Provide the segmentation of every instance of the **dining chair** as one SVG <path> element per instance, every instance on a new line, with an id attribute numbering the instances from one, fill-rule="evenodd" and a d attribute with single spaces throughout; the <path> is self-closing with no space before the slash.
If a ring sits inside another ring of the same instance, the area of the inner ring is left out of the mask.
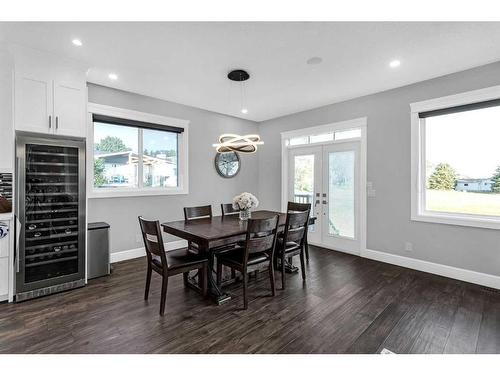
<path id="1" fill-rule="evenodd" d="M 275 296 L 274 261 L 274 255 L 278 230 L 279 215 L 264 219 L 248 219 L 247 226 L 246 238 L 244 246 L 238 246 L 233 250 L 223 253 L 217 254 L 217 285 L 221 286 L 222 268 L 223 265 L 239 271 L 242 275 L 243 281 L 243 289 L 244 309 L 248 309 L 248 298 L 247 294 L 248 284 L 248 273 L 263 264 L 268 262 L 268 267 L 272 296 Z"/>
<path id="2" fill-rule="evenodd" d="M 184 207 L 183 212 L 184 210 L 184 220 L 187 221 L 203 218 L 212 218 L 212 209 L 211 205 L 205 205 L 207 206 Z M 197 244 L 190 241 L 188 241 L 188 248 L 190 251 L 198 253 L 199 251 Z"/>
<path id="3" fill-rule="evenodd" d="M 239 214 L 240 210 L 238 209 L 234 209 L 232 203 L 225 203 L 221 204 L 221 210 L 222 216 L 236 215 Z"/>
<path id="4" fill-rule="evenodd" d="M 153 270 L 162 276 L 162 283 L 160 309 L 160 316 L 164 315 L 168 282 L 168 277 L 183 273 L 184 281 L 186 282 L 188 272 L 192 270 L 198 270 L 203 279 L 202 288 L 203 297 L 207 295 L 207 290 L 208 259 L 207 258 L 191 252 L 186 248 L 165 252 L 161 230 L 159 221 L 149 221 L 140 216 L 138 216 L 139 221 L 147 256 L 147 272 L 144 299 L 148 300 L 151 279 Z"/>
<path id="5" fill-rule="evenodd" d="M 285 269 L 285 259 L 290 258 L 296 255 L 300 255 L 300 259 L 302 275 L 303 280 L 306 280 L 304 254 L 304 242 L 307 234 L 309 215 L 309 211 L 298 212 L 290 211 L 287 214 L 283 236 L 279 239 L 276 251 L 276 255 L 280 260 L 280 269 L 282 276 L 282 289 L 285 289 L 286 280 Z"/>
<path id="6" fill-rule="evenodd" d="M 310 214 L 311 208 L 311 204 L 309 203 L 304 203 L 288 202 L 287 207 L 287 212 L 290 211 L 295 211 L 300 212 L 309 211 Z M 305 237 L 304 244 L 304 245 L 306 260 L 309 261 L 309 254 L 308 241 L 307 232 Z"/>

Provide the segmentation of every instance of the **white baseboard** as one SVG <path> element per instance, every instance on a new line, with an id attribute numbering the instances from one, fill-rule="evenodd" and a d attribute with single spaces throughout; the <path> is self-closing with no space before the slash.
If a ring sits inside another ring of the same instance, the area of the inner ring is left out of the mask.
<path id="1" fill-rule="evenodd" d="M 116 252 L 110 254 L 110 262 L 113 263 L 145 256 L 145 248 L 143 247 L 138 248 Z M 175 250 L 187 246 L 187 240 L 176 240 L 178 241 L 165 242 L 164 245 L 166 251 Z"/>
<path id="2" fill-rule="evenodd" d="M 363 257 L 408 268 L 438 275 L 471 283 L 498 289 L 500 289 L 500 276 L 497 276 L 459 268 L 407 257 L 387 253 L 379 251 L 366 249 L 362 253 Z"/>

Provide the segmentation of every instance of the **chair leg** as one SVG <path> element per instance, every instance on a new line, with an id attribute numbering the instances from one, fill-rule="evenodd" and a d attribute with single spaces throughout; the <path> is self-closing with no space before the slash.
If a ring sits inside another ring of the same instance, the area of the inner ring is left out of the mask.
<path id="1" fill-rule="evenodd" d="M 246 271 L 244 271 L 242 277 L 243 275 L 243 290 L 244 306 L 245 311 L 248 307 L 248 298 L 247 293 L 248 279 L 248 275 Z"/>
<path id="2" fill-rule="evenodd" d="M 304 242 L 305 253 L 307 262 L 309 262 L 309 247 L 308 245 L 307 234 Z"/>
<path id="3" fill-rule="evenodd" d="M 151 280 L 152 272 L 152 268 L 148 261 L 147 275 L 146 278 L 145 292 L 144 297 L 145 300 L 148 300 L 149 293 Z"/>
<path id="4" fill-rule="evenodd" d="M 203 297 L 207 297 L 208 285 L 208 264 L 205 263 L 205 264 L 202 270 L 203 275 L 203 279 L 202 290 Z"/>
<path id="5" fill-rule="evenodd" d="M 302 251 L 300 253 L 300 259 L 301 267 L 302 277 L 304 281 L 306 280 L 305 265 L 304 254 L 305 252 L 303 248 Z"/>
<path id="6" fill-rule="evenodd" d="M 269 266 L 269 273 L 271 286 L 272 296 L 275 296 L 276 294 L 275 282 L 274 267 L 273 261 L 271 258 Z"/>
<path id="7" fill-rule="evenodd" d="M 221 262 L 219 261 L 217 261 L 216 281 L 217 287 L 219 287 L 220 289 L 222 278 L 222 271 L 223 267 Z"/>
<path id="8" fill-rule="evenodd" d="M 286 283 L 285 280 L 285 256 L 282 256 L 281 259 L 281 266 L 282 284 L 282 288 L 284 291 Z"/>
<path id="9" fill-rule="evenodd" d="M 184 285 L 187 286 L 189 282 L 188 280 L 189 276 L 189 272 L 185 272 L 184 271 L 183 276 Z"/>
<path id="10" fill-rule="evenodd" d="M 164 314 L 165 309 L 167 292 L 168 284 L 168 275 L 163 275 L 162 278 L 162 285 L 161 296 L 160 311 L 160 315 L 163 316 Z"/>

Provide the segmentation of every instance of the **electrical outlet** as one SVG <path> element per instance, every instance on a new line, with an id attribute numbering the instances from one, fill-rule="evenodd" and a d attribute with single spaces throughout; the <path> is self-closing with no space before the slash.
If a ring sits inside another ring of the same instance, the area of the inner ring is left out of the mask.
<path id="1" fill-rule="evenodd" d="M 413 244 L 410 242 L 405 242 L 405 251 L 410 252 L 414 251 L 413 250 Z"/>
<path id="2" fill-rule="evenodd" d="M 367 192 L 367 196 L 370 197 L 375 197 L 376 195 L 376 191 L 373 186 L 373 182 L 369 181 L 366 184 Z"/>

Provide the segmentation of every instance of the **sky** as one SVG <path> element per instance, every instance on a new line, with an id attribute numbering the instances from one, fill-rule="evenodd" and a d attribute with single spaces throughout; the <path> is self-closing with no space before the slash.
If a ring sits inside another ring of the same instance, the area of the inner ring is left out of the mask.
<path id="1" fill-rule="evenodd" d="M 439 163 L 449 163 L 462 177 L 477 178 L 490 178 L 500 163 L 500 107 L 493 107 L 483 109 L 427 118 L 426 123 L 426 161 L 435 165 Z"/>
<path id="2" fill-rule="evenodd" d="M 96 121 L 94 128 L 94 143 L 98 143 L 107 136 L 115 136 L 120 138 L 124 143 L 128 147 L 134 152 L 138 152 L 138 129 L 131 127 L 98 123 Z M 176 150 L 177 146 L 177 136 L 175 133 L 152 130 L 144 130 L 143 144 L 144 148 L 150 151 L 159 150 Z"/>

